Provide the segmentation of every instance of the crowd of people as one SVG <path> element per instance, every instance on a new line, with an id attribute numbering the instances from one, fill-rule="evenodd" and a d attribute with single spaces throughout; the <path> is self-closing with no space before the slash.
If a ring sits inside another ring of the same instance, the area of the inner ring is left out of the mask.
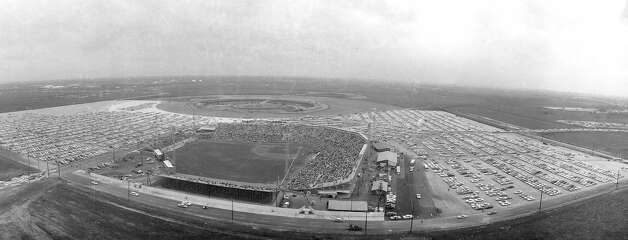
<path id="1" fill-rule="evenodd" d="M 285 143 L 302 144 L 308 146 L 306 155 L 314 157 L 307 160 L 304 167 L 291 173 L 284 185 L 290 189 L 307 189 L 314 188 L 324 183 L 339 182 L 349 177 L 359 163 L 359 154 L 366 140 L 358 134 L 339 129 L 304 125 L 277 123 L 224 123 L 218 125 L 213 138 L 222 141 L 256 143 Z"/>
<path id="2" fill-rule="evenodd" d="M 194 182 L 204 183 L 204 184 L 223 187 L 232 188 L 242 189 L 256 191 L 262 191 L 271 192 L 277 189 L 276 185 L 272 184 L 261 184 L 247 183 L 217 179 L 205 177 L 200 177 L 196 176 L 192 177 L 185 177 L 173 175 L 169 178 L 180 179 L 178 180 L 188 181 L 192 180 Z"/>

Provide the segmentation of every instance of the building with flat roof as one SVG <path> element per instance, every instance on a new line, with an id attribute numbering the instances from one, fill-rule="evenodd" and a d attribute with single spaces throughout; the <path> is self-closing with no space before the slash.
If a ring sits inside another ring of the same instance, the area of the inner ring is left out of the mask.
<path id="1" fill-rule="evenodd" d="M 327 209 L 331 211 L 347 211 L 360 212 L 364 212 L 368 210 L 367 203 L 366 201 L 349 201 L 333 200 L 329 200 L 327 203 Z"/>
<path id="2" fill-rule="evenodd" d="M 387 192 L 388 188 L 388 182 L 381 180 L 375 180 L 377 181 L 373 181 L 371 191 L 376 194 L 380 193 L 384 193 Z"/>
<path id="3" fill-rule="evenodd" d="M 379 163 L 386 163 L 390 166 L 396 166 L 398 161 L 397 158 L 397 153 L 389 151 L 384 151 L 386 152 L 382 152 L 378 153 L 377 160 L 376 162 Z"/>
<path id="4" fill-rule="evenodd" d="M 379 142 L 376 142 L 372 143 L 372 146 L 375 151 L 380 152 L 390 151 L 391 149 L 391 148 L 383 143 Z"/>

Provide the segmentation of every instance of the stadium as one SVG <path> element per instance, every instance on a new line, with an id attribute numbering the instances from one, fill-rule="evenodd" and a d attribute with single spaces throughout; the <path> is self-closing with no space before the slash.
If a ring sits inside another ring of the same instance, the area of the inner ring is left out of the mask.
<path id="1" fill-rule="evenodd" d="M 280 121 L 244 121 L 235 123 L 221 123 L 211 127 L 201 127 L 181 145 L 166 153 L 173 164 L 175 169 L 163 168 L 159 176 L 164 178 L 157 184 L 163 187 L 200 194 L 268 204 L 274 202 L 280 193 L 296 191 L 315 191 L 341 185 L 344 190 L 352 188 L 357 169 L 365 154 L 368 145 L 366 137 L 358 133 L 336 128 L 287 123 Z"/>

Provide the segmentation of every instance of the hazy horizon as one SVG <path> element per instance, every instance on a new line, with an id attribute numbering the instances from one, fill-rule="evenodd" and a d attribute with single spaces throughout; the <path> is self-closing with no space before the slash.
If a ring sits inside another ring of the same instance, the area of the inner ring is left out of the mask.
<path id="1" fill-rule="evenodd" d="M 0 83 L 64 79 L 194 75 L 241 76 L 287 76 L 320 78 L 373 79 L 384 81 L 412 81 L 416 83 L 583 93 L 597 95 L 628 96 L 628 9 L 624 0 L 598 2 L 592 1 L 449 1 L 439 2 L 417 1 L 341 1 L 187 1 L 181 4 L 174 1 L 101 1 L 65 1 L 8 1 L 0 11 Z"/>

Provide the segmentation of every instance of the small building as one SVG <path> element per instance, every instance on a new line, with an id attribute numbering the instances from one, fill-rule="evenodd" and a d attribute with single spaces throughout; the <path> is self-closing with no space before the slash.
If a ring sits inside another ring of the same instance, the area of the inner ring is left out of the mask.
<path id="1" fill-rule="evenodd" d="M 154 155 L 157 160 L 162 161 L 165 159 L 165 155 L 163 153 L 160 149 L 154 149 L 153 151 Z"/>
<path id="2" fill-rule="evenodd" d="M 319 190 L 318 192 L 319 196 L 327 198 L 336 198 L 338 194 L 336 191 L 330 190 Z"/>
<path id="3" fill-rule="evenodd" d="M 390 151 L 391 149 L 391 148 L 380 142 L 376 142 L 372 143 L 372 145 L 373 149 L 377 152 L 381 152 Z"/>
<path id="4" fill-rule="evenodd" d="M 377 159 L 376 162 L 380 164 L 386 164 L 389 166 L 396 166 L 398 162 L 397 157 L 397 153 L 389 151 L 384 151 L 386 152 L 382 152 L 378 153 Z"/>
<path id="5" fill-rule="evenodd" d="M 164 163 L 165 167 L 169 168 L 173 168 L 174 166 L 169 160 L 165 160 L 164 162 L 163 160 L 163 165 Z"/>
<path id="6" fill-rule="evenodd" d="M 198 128 L 197 132 L 200 134 L 211 134 L 215 132 L 216 131 L 216 127 L 214 126 L 203 126 L 199 128 Z"/>
<path id="7" fill-rule="evenodd" d="M 366 201 L 349 201 L 333 200 L 329 200 L 327 203 L 327 209 L 331 211 L 345 211 L 360 212 L 364 212 L 368 210 L 368 206 Z"/>
<path id="8" fill-rule="evenodd" d="M 388 189 L 388 182 L 381 180 L 375 180 L 377 181 L 373 181 L 371 191 L 372 193 L 377 194 L 386 193 Z"/>

